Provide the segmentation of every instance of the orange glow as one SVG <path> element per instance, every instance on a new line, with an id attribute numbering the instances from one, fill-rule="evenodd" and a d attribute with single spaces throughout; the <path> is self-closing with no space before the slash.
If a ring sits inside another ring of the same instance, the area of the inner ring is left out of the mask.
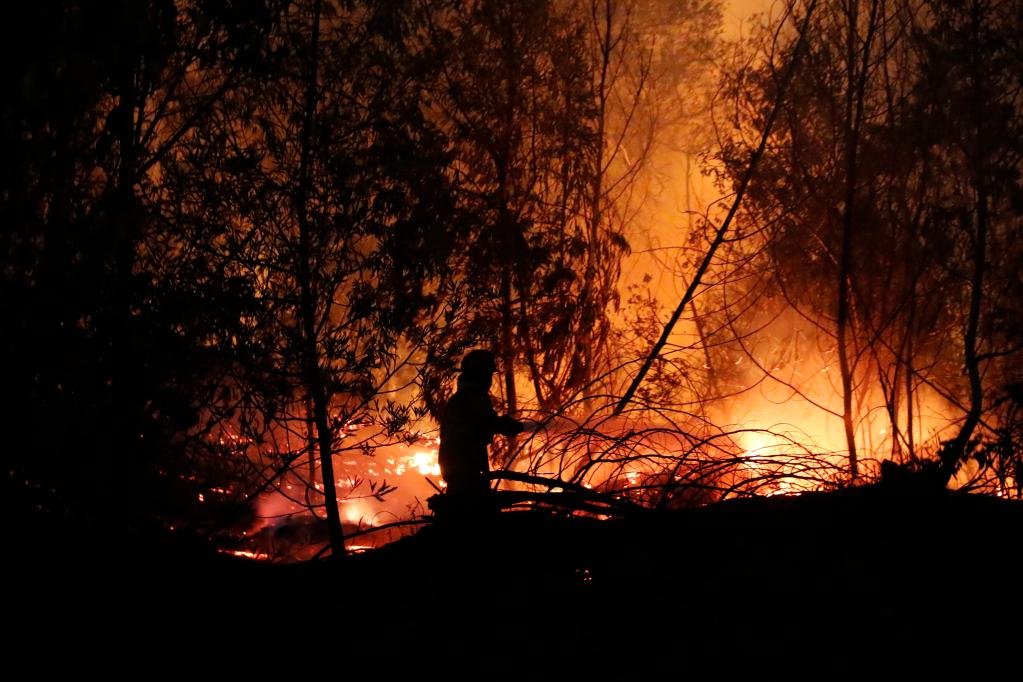
<path id="1" fill-rule="evenodd" d="M 357 525 L 378 525 L 375 521 L 376 516 L 370 506 L 363 500 L 347 500 L 341 503 L 341 516 L 343 520 L 349 523 Z"/>
<path id="2" fill-rule="evenodd" d="M 235 550 L 219 549 L 218 552 L 229 555 L 241 558 L 245 558 L 255 560 L 265 560 L 269 558 L 267 555 L 262 553 L 244 550 Z"/>

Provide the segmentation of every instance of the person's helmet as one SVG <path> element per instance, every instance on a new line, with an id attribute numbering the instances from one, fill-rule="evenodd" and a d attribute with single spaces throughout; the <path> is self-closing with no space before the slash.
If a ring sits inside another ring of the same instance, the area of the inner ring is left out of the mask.
<path id="1" fill-rule="evenodd" d="M 497 373 L 496 361 L 492 352 L 485 350 L 473 350 L 464 357 L 461 363 L 460 372 L 478 375 L 483 375 Z"/>

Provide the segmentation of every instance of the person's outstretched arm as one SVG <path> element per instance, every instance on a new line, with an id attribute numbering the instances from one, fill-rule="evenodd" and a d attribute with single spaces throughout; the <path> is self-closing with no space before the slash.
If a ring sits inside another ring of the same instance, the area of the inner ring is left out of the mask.
<path id="1" fill-rule="evenodd" d="M 521 433 L 524 429 L 523 423 L 507 415 L 496 416 L 494 426 L 495 432 L 505 436 L 513 436 Z"/>

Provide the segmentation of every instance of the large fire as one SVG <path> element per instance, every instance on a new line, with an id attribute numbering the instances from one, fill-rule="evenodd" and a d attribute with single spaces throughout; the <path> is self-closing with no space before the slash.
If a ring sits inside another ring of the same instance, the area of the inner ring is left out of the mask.
<path id="1" fill-rule="evenodd" d="M 533 420 L 534 428 L 522 437 L 506 468 L 552 480 L 546 491 L 564 490 L 553 482 L 562 481 L 645 504 L 685 506 L 745 495 L 783 495 L 825 489 L 848 482 L 844 434 L 836 417 L 819 407 L 838 397 L 817 395 L 811 400 L 772 401 L 773 395 L 761 392 L 758 401 L 748 398 L 728 404 L 736 426 L 713 430 L 696 420 L 668 428 L 642 411 L 619 418 L 602 418 L 599 412 L 583 422 L 534 412 L 522 415 Z M 336 455 L 338 504 L 348 539 L 347 550 L 356 552 L 386 544 L 411 530 L 394 524 L 429 515 L 425 500 L 445 489 L 437 459 L 439 441 L 433 434 L 408 443 L 389 444 L 359 453 L 345 452 Z M 322 498 L 322 483 L 287 475 L 257 498 L 255 523 L 244 532 L 245 546 L 223 550 L 244 558 L 275 561 L 303 560 L 320 555 L 328 542 L 321 513 L 312 502 Z M 862 419 L 856 436 L 866 445 L 860 454 L 869 475 L 873 475 L 878 461 L 892 456 L 878 445 L 890 442 L 889 425 L 883 420 Z M 914 423 L 916 443 L 934 443 L 950 429 L 948 410 L 931 398 Z M 543 486 L 503 480 L 496 487 L 513 490 L 540 490 Z M 361 429 L 348 428 L 346 434 L 357 437 Z M 301 463 L 294 468 L 298 473 L 310 467 Z"/>
<path id="2" fill-rule="evenodd" d="M 577 416 L 521 410 L 518 416 L 533 426 L 517 440 L 514 453 L 498 448 L 491 466 L 552 481 L 548 486 L 503 479 L 495 483 L 498 489 L 555 493 L 576 486 L 647 506 L 693 506 L 744 495 L 788 495 L 850 484 L 845 434 L 837 411 L 841 401 L 829 372 L 833 369 L 823 356 L 789 368 L 787 383 L 740 376 L 740 381 L 757 387 L 726 399 L 708 401 L 704 418 L 681 410 L 674 414 L 640 405 L 616 417 L 607 405 Z M 439 472 L 436 427 L 426 419 L 415 436 L 389 440 L 380 437 L 381 428 L 369 422 L 345 424 L 340 430 L 340 446 L 335 454 L 337 502 L 350 551 L 359 551 L 392 541 L 414 527 L 399 524 L 429 516 L 426 500 L 445 489 Z M 285 434 L 267 441 L 300 455 L 290 460 L 290 468 L 255 498 L 255 521 L 244 533 L 243 545 L 224 550 L 241 557 L 277 561 L 301 560 L 320 555 L 327 543 L 322 507 L 323 486 L 306 442 Z M 938 395 L 921 390 L 916 397 L 911 433 L 891 434 L 892 424 L 880 391 L 860 390 L 856 438 L 861 471 L 867 481 L 876 476 L 881 459 L 907 459 L 906 442 L 915 442 L 915 456 L 931 456 L 940 440 L 954 434 L 956 413 Z M 225 430 L 217 438 L 250 459 L 261 446 Z M 213 488 L 199 497 L 199 502 L 231 491 Z M 967 465 L 960 474 L 960 483 L 974 473 Z"/>

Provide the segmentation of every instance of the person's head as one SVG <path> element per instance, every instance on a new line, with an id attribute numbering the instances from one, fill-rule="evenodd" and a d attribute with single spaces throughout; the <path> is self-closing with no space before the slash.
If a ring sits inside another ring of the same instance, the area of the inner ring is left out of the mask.
<path id="1" fill-rule="evenodd" d="M 497 370 L 495 358 L 492 352 L 485 350 L 481 350 L 477 349 L 469 352 L 462 360 L 460 370 L 463 376 L 472 379 L 474 383 L 481 384 L 489 388 L 491 384 L 493 375 Z"/>

